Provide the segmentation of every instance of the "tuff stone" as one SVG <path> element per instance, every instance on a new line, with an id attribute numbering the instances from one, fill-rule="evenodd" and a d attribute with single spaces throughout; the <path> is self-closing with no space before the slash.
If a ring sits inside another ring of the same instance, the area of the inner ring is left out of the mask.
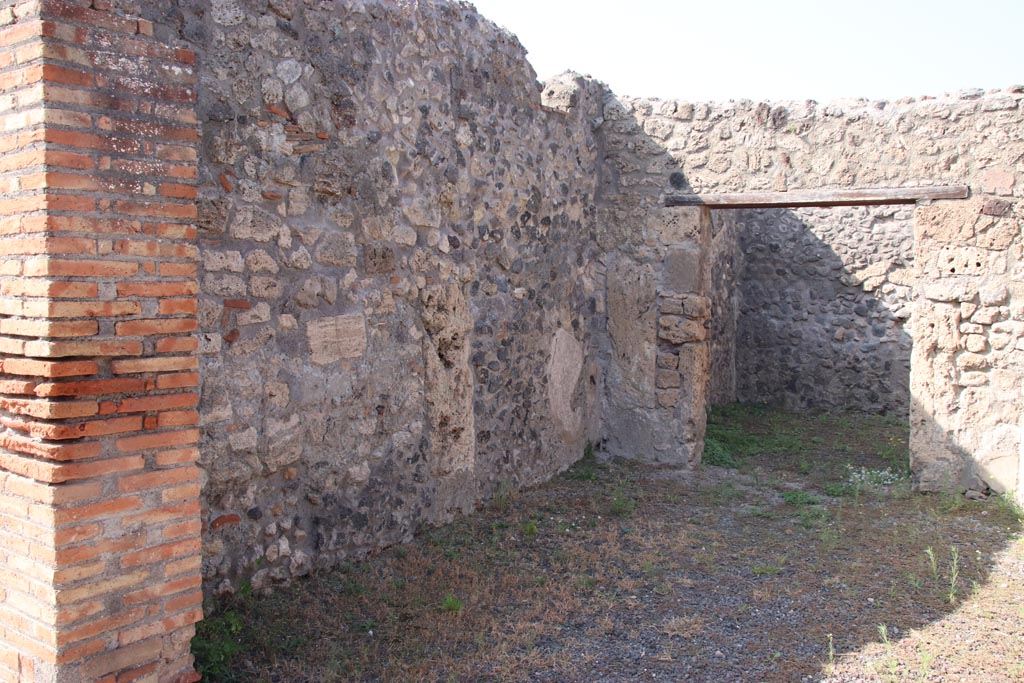
<path id="1" fill-rule="evenodd" d="M 657 399 L 657 405 L 661 408 L 670 409 L 675 407 L 678 403 L 680 398 L 681 392 L 679 389 L 665 389 L 656 391 Z"/>
<path id="2" fill-rule="evenodd" d="M 664 262 L 664 270 L 663 285 L 666 290 L 683 293 L 702 291 L 706 255 L 698 247 L 675 246 L 670 247 Z"/>
<path id="3" fill-rule="evenodd" d="M 677 316 L 662 316 L 658 322 L 659 326 L 658 337 L 673 344 L 683 344 L 705 340 L 707 331 L 702 321 L 688 319 Z"/>
<path id="4" fill-rule="evenodd" d="M 324 236 L 316 250 L 316 262 L 331 266 L 344 267 L 356 265 L 356 246 L 354 236 L 348 233 L 334 233 Z"/>
<path id="5" fill-rule="evenodd" d="M 656 376 L 656 386 L 660 389 L 677 388 L 681 386 L 681 379 L 679 371 L 672 369 L 659 369 Z"/>
<path id="6" fill-rule="evenodd" d="M 673 369 L 677 368 L 679 359 L 676 354 L 670 354 L 660 353 L 657 357 L 657 367 L 660 369 Z"/>

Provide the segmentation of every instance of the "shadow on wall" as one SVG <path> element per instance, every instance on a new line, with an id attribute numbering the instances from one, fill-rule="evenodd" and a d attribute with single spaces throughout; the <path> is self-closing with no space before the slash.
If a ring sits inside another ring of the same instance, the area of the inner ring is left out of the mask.
<path id="1" fill-rule="evenodd" d="M 700 193 L 708 187 L 684 173 L 679 156 L 707 142 L 691 132 L 709 117 L 706 106 L 675 102 L 619 99 L 607 93 L 600 132 L 603 160 L 599 199 L 599 246 L 607 255 L 607 341 L 602 365 L 608 369 L 603 416 L 609 453 L 688 467 L 699 463 L 703 447 L 705 395 L 712 403 L 765 402 L 796 410 L 857 411 L 913 418 L 914 470 L 923 491 L 952 486 L 983 491 L 989 486 L 998 491 L 1019 488 L 1019 362 L 1013 355 L 1021 316 L 1001 278 L 1016 225 L 1007 215 L 1010 203 L 982 199 L 931 204 L 921 225 L 922 207 L 889 206 L 821 209 L 716 211 L 706 253 L 698 259 L 682 258 L 694 243 L 685 207 L 665 208 L 665 196 Z M 690 290 L 711 299 L 713 313 L 689 355 L 678 353 L 664 334 L 677 328 L 664 306 L 677 281 L 700 283 Z M 962 257 L 971 263 L 958 265 L 955 276 L 937 270 Z M 911 344 L 910 309 L 922 331 Z M 715 161 L 698 158 L 692 168 L 701 169 Z M 910 378 L 911 355 L 915 360 L 916 385 Z"/>
<path id="2" fill-rule="evenodd" d="M 674 133 L 668 120 L 680 105 L 674 102 L 624 102 L 608 94 L 601 131 L 605 159 L 599 193 L 601 249 L 609 254 L 607 271 L 609 336 L 603 365 L 608 369 L 604 412 L 609 452 L 659 462 L 695 465 L 702 451 L 704 395 L 714 404 L 735 402 L 776 404 L 792 410 L 851 411 L 908 417 L 911 339 L 904 326 L 909 316 L 914 252 L 912 209 L 903 206 L 784 210 L 715 210 L 709 243 L 688 231 L 687 208 L 664 208 L 664 196 L 697 193 L 670 149 Z M 681 354 L 665 336 L 663 303 L 688 279 L 684 288 L 712 300 L 710 322 L 690 354 Z M 686 250 L 697 244 L 706 253 L 687 261 Z"/>
<path id="3" fill-rule="evenodd" d="M 711 403 L 766 403 L 797 411 L 880 413 L 908 421 L 913 449 L 910 465 L 921 491 L 971 491 L 982 494 L 1020 491 L 1021 471 L 1017 372 L 1014 368 L 1008 331 L 1015 329 L 1005 286 L 984 288 L 968 281 L 928 283 L 928 263 L 915 263 L 914 209 L 892 206 L 882 208 L 715 211 L 712 350 Z M 920 335 L 913 344 L 908 325 L 914 324 Z"/>
<path id="4" fill-rule="evenodd" d="M 614 95 L 607 91 L 600 133 L 604 156 L 599 193 L 599 246 L 606 255 L 606 340 L 602 349 L 602 366 L 606 368 L 603 420 L 604 446 L 609 455 L 692 468 L 700 462 L 703 446 L 709 354 L 708 321 L 711 313 L 709 268 L 710 214 L 704 207 L 664 208 L 664 196 L 667 191 L 688 192 L 692 189 L 656 134 L 648 133 Z"/>
<path id="5" fill-rule="evenodd" d="M 714 211 L 713 321 L 711 402 L 767 403 L 798 411 L 846 411 L 889 414 L 905 419 L 909 414 L 911 337 L 904 328 L 910 316 L 913 257 L 913 209 L 902 206 Z"/>

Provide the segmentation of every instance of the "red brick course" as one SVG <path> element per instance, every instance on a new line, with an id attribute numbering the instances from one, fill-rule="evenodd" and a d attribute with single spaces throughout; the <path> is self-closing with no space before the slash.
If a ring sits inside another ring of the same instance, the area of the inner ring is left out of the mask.
<path id="1" fill-rule="evenodd" d="M 196 681 L 187 643 L 201 612 L 197 362 L 196 321 L 196 140 L 194 54 L 154 40 L 152 23 L 114 13 L 109 0 L 24 0 L 0 15 L 0 277 L 0 593 L 0 681 Z M 134 64 L 130 79 L 121 70 L 124 57 Z"/>

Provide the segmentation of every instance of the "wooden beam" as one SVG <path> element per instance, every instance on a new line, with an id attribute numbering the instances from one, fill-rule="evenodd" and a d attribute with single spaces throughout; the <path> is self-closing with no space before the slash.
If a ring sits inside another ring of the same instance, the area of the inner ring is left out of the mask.
<path id="1" fill-rule="evenodd" d="M 966 199 L 969 195 L 969 188 L 965 186 L 931 186 L 925 187 L 851 189 L 799 190 L 787 192 L 759 192 L 668 195 L 665 199 L 665 207 L 692 206 L 706 206 L 719 209 L 727 208 L 736 209 L 853 206 L 867 206 L 893 204 L 910 204 L 922 200 L 947 199 Z"/>

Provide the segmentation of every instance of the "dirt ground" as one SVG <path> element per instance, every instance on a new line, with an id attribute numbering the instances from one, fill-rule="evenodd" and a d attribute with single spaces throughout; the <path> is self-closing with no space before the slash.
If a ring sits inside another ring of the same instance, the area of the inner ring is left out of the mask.
<path id="1" fill-rule="evenodd" d="M 337 681 L 410 682 L 568 682 L 945 681 L 1024 682 L 1024 538 L 1020 510 L 999 496 L 975 503 L 959 495 L 915 494 L 906 471 L 906 425 L 886 418 L 855 416 L 795 416 L 763 409 L 727 408 L 712 415 L 706 463 L 697 473 L 601 460 L 599 450 L 543 487 L 497 498 L 490 507 L 447 527 L 423 531 L 412 543 L 313 577 L 265 597 L 245 591 L 209 609 L 194 647 L 205 682 L 292 683 Z"/>

